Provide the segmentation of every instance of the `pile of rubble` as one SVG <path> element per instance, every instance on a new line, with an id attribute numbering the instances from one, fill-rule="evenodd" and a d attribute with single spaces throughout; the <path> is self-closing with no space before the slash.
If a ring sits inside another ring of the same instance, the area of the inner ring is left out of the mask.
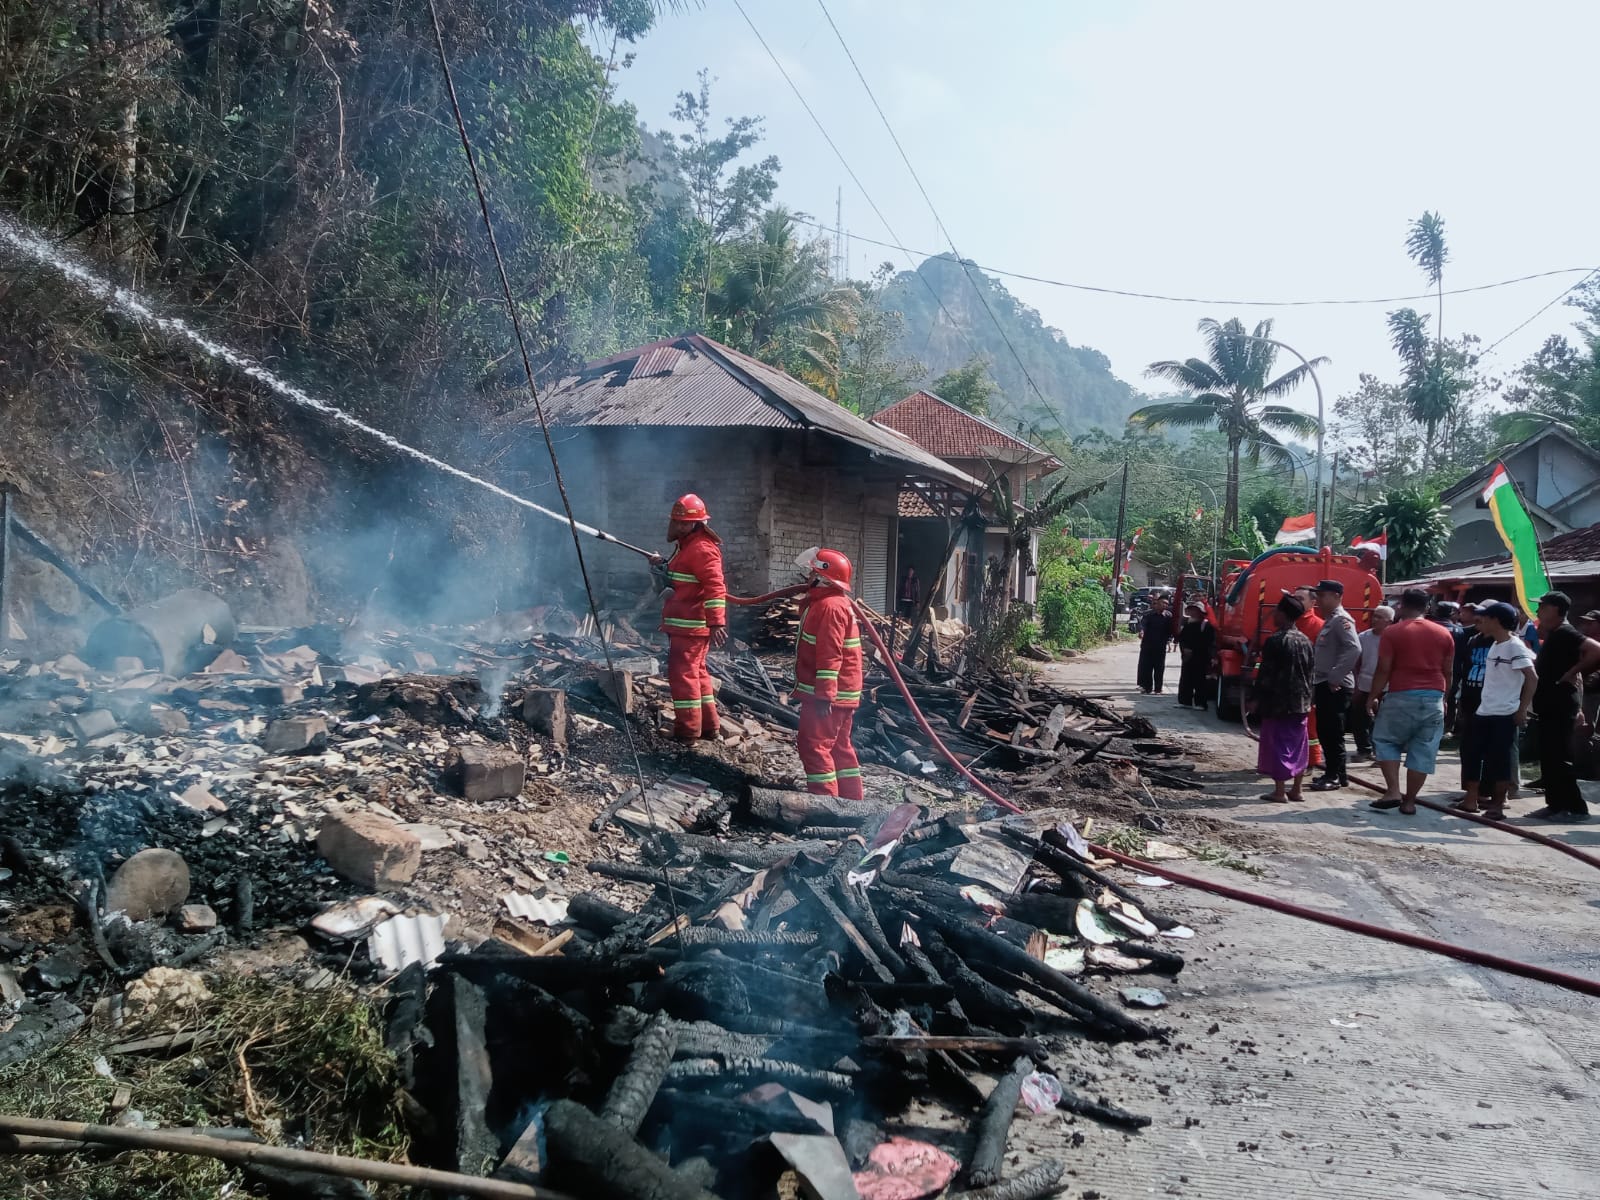
<path id="1" fill-rule="evenodd" d="M 869 805 L 844 805 L 782 789 L 803 778 L 792 744 L 787 655 L 714 654 L 724 735 L 690 750 L 663 742 L 671 707 L 654 649 L 622 620 L 607 620 L 611 657 L 566 614 L 550 609 L 464 631 L 356 636 L 336 629 L 234 630 L 230 617 L 205 606 L 178 631 L 129 622 L 50 664 L 0 656 L 0 1068 L 49 1049 L 143 977 L 272 951 L 308 988 L 393 981 L 415 1110 L 434 1112 L 418 1142 L 430 1159 L 477 1172 L 511 1150 L 508 1170 L 527 1169 L 531 1140 L 546 1139 L 555 1176 L 600 1180 L 612 1195 L 703 1195 L 706 1160 L 723 1195 L 766 1194 L 738 1182 L 793 1172 L 817 1195 L 906 1196 L 905 1170 L 948 1182 L 971 1149 L 954 1126 L 945 1149 L 890 1131 L 909 1100 L 937 1092 L 958 1111 L 983 1104 L 973 1072 L 1004 1077 L 977 1128 L 994 1158 L 1019 1093 L 1089 1116 L 1124 1122 L 1128 1114 L 1077 1094 L 1079 1066 L 1048 1066 L 1045 1038 L 1058 1031 L 1117 1039 L 1152 1035 L 1124 1005 L 1161 1002 L 1152 988 L 1109 999 L 1083 986 L 1082 975 L 1176 971 L 1183 961 L 1160 942 L 1187 933 L 1096 869 L 1060 811 L 1095 770 L 1135 797 L 1146 784 L 1187 787 L 1191 768 L 1147 726 L 1087 697 L 1021 680 L 937 681 L 903 670 L 918 705 L 949 749 L 1030 808 L 1027 818 L 979 821 L 886 673 L 870 671 L 856 739 L 869 763 Z M 756 1136 L 779 1157 L 745 1173 Z M 998 1158 L 965 1174 L 973 1185 L 997 1175 Z M 481 1059 L 477 1096 L 461 1090 Z M 633 1183 L 604 1176 L 625 1162 Z"/>

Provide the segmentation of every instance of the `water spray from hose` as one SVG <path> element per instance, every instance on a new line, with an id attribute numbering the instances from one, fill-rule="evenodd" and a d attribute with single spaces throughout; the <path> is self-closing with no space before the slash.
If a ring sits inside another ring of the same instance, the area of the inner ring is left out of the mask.
<path id="1" fill-rule="evenodd" d="M 262 383 L 281 399 L 372 438 L 396 453 L 408 457 L 567 527 L 568 516 L 547 508 L 410 445 L 286 381 L 251 358 L 212 339 L 181 319 L 159 313 L 134 291 L 116 285 L 51 244 L 49 240 L 0 215 L 0 242 L 26 260 L 53 270 L 107 309 L 124 315 L 188 345 Z M 649 558 L 654 552 L 629 543 L 591 525 L 575 521 L 571 523 L 581 533 Z"/>

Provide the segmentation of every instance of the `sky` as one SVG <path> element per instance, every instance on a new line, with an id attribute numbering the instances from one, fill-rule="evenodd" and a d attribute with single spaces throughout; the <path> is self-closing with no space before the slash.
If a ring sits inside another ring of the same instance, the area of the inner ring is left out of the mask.
<path id="1" fill-rule="evenodd" d="M 1069 282 L 1222 301 L 1395 297 L 1427 290 L 1403 249 L 1408 222 L 1430 208 L 1444 216 L 1450 250 L 1444 286 L 1461 288 L 1559 268 L 1600 266 L 1600 171 L 1592 80 L 1592 48 L 1600 42 L 1600 5 L 1586 0 L 1397 0 L 1317 5 L 1249 0 L 824 0 L 945 225 L 942 233 L 827 22 L 819 0 L 745 0 L 741 3 L 865 187 L 854 184 L 731 0 L 710 0 L 661 17 L 616 81 L 650 128 L 667 128 L 674 98 L 704 65 L 713 72 L 715 112 L 764 117 L 764 151 L 782 159 L 779 200 L 831 224 L 841 186 L 844 226 L 852 233 L 935 253 L 951 248 L 982 265 Z M 1144 389 L 1148 362 L 1200 354 L 1199 318 L 1273 319 L 1276 338 L 1332 363 L 1320 373 L 1328 406 L 1364 372 L 1396 376 L 1383 318 L 1395 304 L 1270 308 L 1244 303 L 1184 304 L 1106 296 L 1004 278 L 1004 283 L 1072 342 L 1104 351 L 1119 376 Z M 1582 276 L 1562 275 L 1445 299 L 1444 332 L 1498 340 Z M 1508 372 L 1551 333 L 1570 330 L 1574 311 L 1558 303 L 1506 340 L 1483 365 Z M 907 256 L 855 241 L 850 263 L 857 278 L 885 259 L 904 270 Z M 1314 410 L 1310 387 L 1292 402 Z"/>

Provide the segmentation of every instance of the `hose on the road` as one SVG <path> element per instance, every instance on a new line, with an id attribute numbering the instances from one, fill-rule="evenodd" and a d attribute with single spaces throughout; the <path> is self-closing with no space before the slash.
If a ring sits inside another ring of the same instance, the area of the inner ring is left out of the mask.
<path id="1" fill-rule="evenodd" d="M 1292 902 L 1177 872 L 1166 866 L 1148 862 L 1091 842 L 1093 852 L 1142 872 L 1165 878 L 1177 884 L 1304 920 L 1448 957 L 1465 963 L 1529 979 L 1600 998 L 1600 981 L 1514 960 L 1448 942 L 1312 909 Z M 951 765 L 986 798 L 1010 812 L 1017 813 L 1024 811 L 977 778 L 940 740 L 920 710 L 870 618 L 870 612 L 857 602 L 862 623 L 919 727 Z"/>

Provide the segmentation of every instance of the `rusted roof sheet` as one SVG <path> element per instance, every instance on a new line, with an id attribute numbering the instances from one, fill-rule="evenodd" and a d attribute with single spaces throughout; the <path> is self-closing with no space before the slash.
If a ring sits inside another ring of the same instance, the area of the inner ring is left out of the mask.
<path id="1" fill-rule="evenodd" d="M 589 364 L 551 390 L 543 400 L 546 412 L 553 424 L 584 427 L 629 426 L 751 427 L 813 429 L 836 437 L 900 464 L 907 473 L 946 482 L 974 492 L 984 490 L 982 482 L 951 466 L 896 431 L 864 420 L 784 373 L 697 333 L 659 342 Z M 668 351 L 677 352 L 667 372 Z"/>
<path id="2" fill-rule="evenodd" d="M 1559 535 L 1543 543 L 1542 552 L 1547 574 L 1553 583 L 1600 578 L 1600 523 Z M 1439 565 L 1418 579 L 1387 584 L 1388 591 L 1407 586 L 1447 581 L 1478 582 L 1505 582 L 1513 579 L 1509 555 Z"/>

